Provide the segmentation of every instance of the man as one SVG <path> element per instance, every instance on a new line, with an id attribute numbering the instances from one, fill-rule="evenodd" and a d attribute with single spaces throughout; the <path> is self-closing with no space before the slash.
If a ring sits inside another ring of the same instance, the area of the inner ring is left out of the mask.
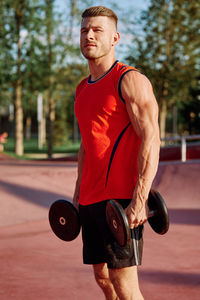
<path id="1" fill-rule="evenodd" d="M 82 81 L 78 86 L 76 91 L 75 110 L 79 125 L 82 138 L 78 159 L 78 175 L 73 199 L 73 203 L 79 210 L 82 226 L 83 248 L 83 257 L 84 263 L 93 265 L 95 279 L 103 291 L 106 299 L 111 300 L 143 299 L 138 282 L 136 260 L 131 243 L 121 248 L 113 239 L 106 222 L 105 210 L 108 199 L 118 199 L 125 209 L 129 222 L 130 228 L 137 230 L 140 236 L 138 243 L 138 250 L 142 256 L 142 234 L 143 224 L 147 219 L 148 211 L 147 198 L 158 167 L 160 145 L 158 121 L 158 107 L 149 80 L 136 69 L 119 62 L 115 59 L 115 46 L 119 43 L 120 36 L 117 30 L 117 16 L 113 11 L 105 7 L 97 6 L 85 10 L 82 15 L 80 43 L 82 53 L 89 63 L 90 76 Z"/>

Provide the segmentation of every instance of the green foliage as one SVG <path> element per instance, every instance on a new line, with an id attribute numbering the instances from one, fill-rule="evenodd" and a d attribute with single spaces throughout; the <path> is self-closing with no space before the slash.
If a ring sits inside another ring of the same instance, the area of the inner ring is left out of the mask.
<path id="1" fill-rule="evenodd" d="M 194 96 L 191 92 L 198 84 L 200 56 L 200 42 L 199 38 L 200 18 L 200 3 L 197 1 L 171 0 L 151 0 L 149 8 L 142 14 L 143 37 L 135 37 L 134 42 L 134 46 L 131 50 L 134 56 L 129 54 L 128 61 L 133 64 L 149 77 L 153 84 L 155 91 L 161 110 L 164 101 L 166 101 L 167 107 L 169 112 L 176 105 L 179 109 L 179 114 L 188 102 L 194 101 Z M 180 122 L 179 131 L 184 130 Z"/>
<path id="2" fill-rule="evenodd" d="M 24 152 L 25 156 L 21 157 L 27 159 L 29 154 L 40 154 L 45 154 L 47 151 L 47 147 L 45 146 L 41 149 L 38 148 L 38 141 L 36 138 L 32 138 L 32 139 L 24 141 Z M 73 143 L 70 141 L 67 142 L 69 143 L 56 146 L 55 147 L 55 153 L 62 154 L 66 154 L 71 153 L 75 154 L 78 152 L 80 144 L 80 142 L 74 143 Z M 15 156 L 15 142 L 13 138 L 8 138 L 8 142 L 4 145 L 5 153 L 6 153 L 12 156 Z M 37 155 L 35 157 L 36 159 L 37 157 Z M 34 155 L 33 156 L 34 159 Z"/>
<path id="3" fill-rule="evenodd" d="M 64 9 L 62 13 L 57 12 L 55 0 L 0 0 L 0 107 L 8 108 L 15 98 L 17 82 L 21 79 L 22 89 L 22 101 L 24 117 L 24 125 L 27 117 L 32 118 L 32 133 L 37 134 L 37 97 L 40 92 L 44 100 L 44 112 L 46 119 L 49 111 L 49 100 L 51 98 L 52 110 L 55 114 L 53 141 L 55 145 L 67 144 L 74 133 L 74 95 L 77 84 L 88 74 L 88 68 L 80 53 L 79 46 L 79 29 L 81 17 L 81 13 L 86 7 L 94 5 L 96 1 L 66 0 Z M 199 127 L 199 114 L 195 112 L 199 110 L 199 87 L 200 43 L 199 39 L 200 17 L 200 5 L 198 1 L 173 0 L 151 0 L 149 8 L 137 19 L 134 11 L 128 10 L 120 10 L 115 1 L 111 1 L 109 6 L 114 8 L 124 25 L 123 30 L 131 27 L 130 17 L 134 16 L 135 27 L 129 33 L 129 38 L 133 37 L 133 41 L 128 58 L 128 62 L 136 66 L 149 77 L 152 82 L 161 110 L 165 100 L 167 104 L 167 120 L 171 122 L 171 114 L 174 106 L 178 107 L 179 132 L 195 133 Z M 20 33 L 18 32 L 17 23 L 21 15 Z M 120 53 L 125 51 L 122 44 L 119 49 Z M 138 21 L 143 30 L 138 31 Z M 20 59 L 18 59 L 18 52 L 20 48 Z M 137 36 L 132 35 L 137 31 Z M 168 124 L 168 128 L 173 127 Z M 20 41 L 20 45 L 16 42 Z"/>
<path id="4" fill-rule="evenodd" d="M 22 98 L 24 118 L 31 117 L 35 122 L 37 114 L 37 97 L 40 92 L 43 96 L 45 106 L 44 109 L 45 116 L 48 112 L 48 102 L 49 96 L 53 104 L 52 109 L 55 109 L 56 120 L 54 126 L 55 132 L 54 143 L 60 143 L 67 142 L 68 137 L 72 135 L 73 120 L 74 116 L 73 110 L 74 94 L 77 83 L 87 74 L 87 68 L 82 62 L 79 47 L 72 39 L 73 28 L 80 19 L 80 13 L 78 8 L 83 8 L 87 5 L 86 1 L 69 1 L 68 5 L 62 15 L 55 10 L 55 1 L 49 0 L 32 0 L 28 1 L 20 0 L 1 0 L 0 11 L 0 46 L 1 50 L 0 55 L 0 106 L 7 106 L 12 103 L 15 96 L 16 83 L 20 76 L 22 84 Z M 17 31 L 17 22 L 18 14 L 21 15 L 20 32 Z M 18 38 L 20 34 L 20 61 L 18 58 Z M 71 20 L 73 17 L 74 23 L 65 22 L 64 20 Z"/>

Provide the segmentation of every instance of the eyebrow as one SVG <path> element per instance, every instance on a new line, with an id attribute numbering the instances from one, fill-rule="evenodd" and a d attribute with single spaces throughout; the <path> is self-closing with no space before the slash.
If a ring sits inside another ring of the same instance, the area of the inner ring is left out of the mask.
<path id="1" fill-rule="evenodd" d="M 101 26 L 91 26 L 92 29 L 103 29 L 101 30 L 105 29 Z M 81 31 L 87 29 L 91 28 L 89 27 L 83 27 L 82 26 Z"/>

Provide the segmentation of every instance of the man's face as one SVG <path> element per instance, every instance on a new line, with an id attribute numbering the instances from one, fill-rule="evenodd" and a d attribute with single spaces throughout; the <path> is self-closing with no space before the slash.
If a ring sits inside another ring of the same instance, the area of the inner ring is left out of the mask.
<path id="1" fill-rule="evenodd" d="M 89 17 L 82 20 L 81 28 L 80 41 L 81 51 L 87 60 L 92 60 L 103 57 L 107 55 L 112 51 L 114 46 L 117 42 L 116 43 L 117 35 L 115 25 L 113 21 L 109 18 L 105 16 L 99 16 L 95 17 Z"/>

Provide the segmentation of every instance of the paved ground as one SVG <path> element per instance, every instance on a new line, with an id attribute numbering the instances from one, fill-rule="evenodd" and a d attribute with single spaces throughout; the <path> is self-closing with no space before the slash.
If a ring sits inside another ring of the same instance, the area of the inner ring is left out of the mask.
<path id="1" fill-rule="evenodd" d="M 0 300 L 23 300 L 27 299 L 56 300 L 62 299 L 77 300 L 81 299 L 94 300 L 104 299 L 100 290 L 95 284 L 90 267 L 82 265 L 81 254 L 81 239 L 80 235 L 74 242 L 67 243 L 60 240 L 51 232 L 48 222 L 48 209 L 50 204 L 57 199 L 62 198 L 70 200 L 72 196 L 76 177 L 76 163 L 70 162 L 27 162 L 7 159 L 0 155 L 0 201 L 1 205 L 0 228 Z M 199 299 L 200 291 L 200 249 L 199 236 L 200 214 L 200 161 L 182 164 L 160 164 L 154 185 L 164 197 L 169 209 L 171 224 L 169 232 L 165 236 L 160 236 L 154 233 L 148 224 L 145 225 L 145 240 L 143 264 L 139 269 L 140 285 L 146 300 L 184 300 L 188 299 L 195 300 Z"/>

